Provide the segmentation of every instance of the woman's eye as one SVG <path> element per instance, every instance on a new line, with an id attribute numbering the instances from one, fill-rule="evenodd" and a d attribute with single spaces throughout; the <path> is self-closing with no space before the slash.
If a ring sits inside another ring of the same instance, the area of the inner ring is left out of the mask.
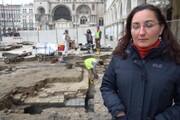
<path id="1" fill-rule="evenodd" d="M 154 26 L 155 25 L 151 23 L 147 23 L 146 25 L 145 23 L 145 27 L 150 28 Z"/>
<path id="2" fill-rule="evenodd" d="M 135 29 L 139 29 L 140 27 L 140 25 L 132 25 L 132 28 Z"/>

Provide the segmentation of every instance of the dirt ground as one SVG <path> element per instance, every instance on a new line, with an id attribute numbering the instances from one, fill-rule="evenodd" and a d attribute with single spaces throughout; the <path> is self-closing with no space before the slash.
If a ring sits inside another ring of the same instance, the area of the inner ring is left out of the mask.
<path id="1" fill-rule="evenodd" d="M 50 61 L 43 62 L 33 61 L 24 61 L 11 64 L 5 64 L 1 59 L 0 64 L 0 91 L 1 97 L 6 96 L 14 87 L 18 87 L 22 85 L 29 87 L 34 82 L 38 82 L 37 79 L 41 80 L 43 76 L 49 76 L 49 73 L 54 73 L 51 75 L 55 76 L 60 74 L 59 73 L 65 77 L 72 76 L 78 76 L 78 68 L 74 70 L 72 68 L 72 72 L 67 72 L 67 69 L 65 68 L 63 63 L 58 63 L 54 64 L 50 63 Z M 63 107 L 57 108 L 55 107 L 43 109 L 41 113 L 35 114 L 24 113 L 20 108 L 18 109 L 7 109 L 7 108 L 0 111 L 0 120 L 111 120 L 111 117 L 104 106 L 103 107 L 103 102 L 100 94 L 99 89 L 101 82 L 101 78 L 103 74 L 104 73 L 100 73 L 99 76 L 100 76 L 99 80 L 95 82 L 95 91 L 96 91 L 95 95 L 96 99 L 94 100 L 97 105 L 95 111 L 93 112 L 86 112 L 85 108 L 81 107 Z M 9 76 L 8 73 L 13 71 L 15 67 L 16 68 L 23 68 L 24 66 L 24 69 L 22 69 L 18 70 L 19 74 L 18 72 L 12 74 L 16 74 L 15 77 L 11 74 Z M 35 67 L 40 66 L 48 66 L 44 68 L 39 67 L 40 70 L 41 69 L 40 73 L 37 69 L 35 70 L 33 69 L 34 65 Z M 16 108 L 16 106 L 11 106 L 11 108 Z M 5 69 L 2 73 L 1 69 Z M 26 82 L 23 82 L 24 79 L 26 79 Z M 14 79 L 14 81 L 13 82 L 10 80 Z M 5 78 L 4 74 L 7 74 Z M 37 81 L 33 81 L 35 78 L 36 80 Z M 28 70 L 24 70 L 27 69 L 28 67 Z"/>

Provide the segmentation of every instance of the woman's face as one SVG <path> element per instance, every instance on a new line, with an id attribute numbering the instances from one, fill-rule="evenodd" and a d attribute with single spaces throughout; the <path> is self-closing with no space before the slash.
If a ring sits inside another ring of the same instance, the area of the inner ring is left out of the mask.
<path id="1" fill-rule="evenodd" d="M 131 32 L 132 38 L 135 44 L 140 47 L 143 48 L 149 47 L 150 46 L 154 44 L 158 39 L 162 32 L 164 28 L 164 25 L 160 25 L 159 22 L 156 17 L 154 12 L 150 10 L 146 9 L 141 11 L 140 11 L 135 14 L 132 19 L 131 28 Z"/>

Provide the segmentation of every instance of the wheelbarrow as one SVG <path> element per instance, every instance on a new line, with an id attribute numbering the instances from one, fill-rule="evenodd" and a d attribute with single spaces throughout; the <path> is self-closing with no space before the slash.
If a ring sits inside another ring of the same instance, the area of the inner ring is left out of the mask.
<path id="1" fill-rule="evenodd" d="M 6 64 L 10 64 L 10 63 L 24 60 L 24 57 L 23 56 L 19 54 L 9 53 L 3 53 L 2 52 L 3 60 Z"/>

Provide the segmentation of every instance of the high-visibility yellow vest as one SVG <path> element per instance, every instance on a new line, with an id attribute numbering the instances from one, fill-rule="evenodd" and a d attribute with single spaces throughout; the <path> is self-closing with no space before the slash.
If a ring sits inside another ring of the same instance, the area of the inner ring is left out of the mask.
<path id="1" fill-rule="evenodd" d="M 100 30 L 96 31 L 95 38 L 100 38 L 100 31 L 98 31 Z"/>
<path id="2" fill-rule="evenodd" d="M 94 63 L 98 60 L 95 58 L 87 58 L 89 59 L 85 59 L 84 62 L 85 66 L 88 70 L 94 67 L 93 63 Z"/>

